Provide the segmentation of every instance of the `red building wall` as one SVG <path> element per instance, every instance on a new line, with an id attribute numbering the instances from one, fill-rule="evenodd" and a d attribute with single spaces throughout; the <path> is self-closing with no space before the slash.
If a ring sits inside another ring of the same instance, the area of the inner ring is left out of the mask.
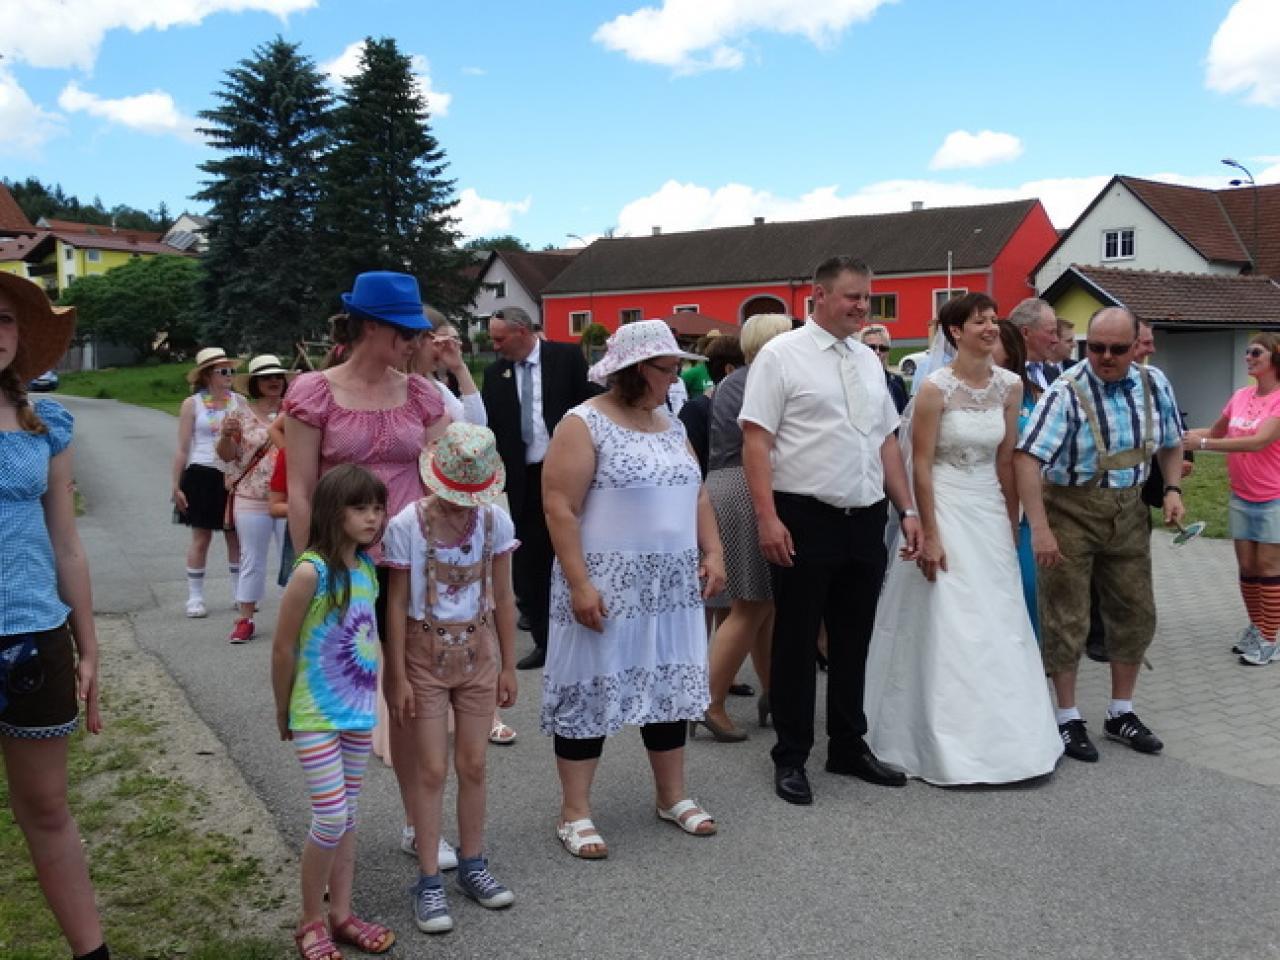
<path id="1" fill-rule="evenodd" d="M 1030 277 L 1032 270 L 1059 239 L 1058 235 L 1041 204 L 1032 207 L 1023 223 L 1001 251 L 992 266 L 995 282 L 993 295 L 999 306 L 1000 316 L 1006 316 L 1023 299 L 1037 295 Z"/>

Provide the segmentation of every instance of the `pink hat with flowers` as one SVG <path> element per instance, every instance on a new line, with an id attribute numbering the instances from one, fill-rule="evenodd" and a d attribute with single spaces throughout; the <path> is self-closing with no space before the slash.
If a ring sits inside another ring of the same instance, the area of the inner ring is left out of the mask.
<path id="1" fill-rule="evenodd" d="M 423 450 L 419 460 L 420 473 L 426 487 L 441 498 L 462 506 L 476 507 L 493 502 L 502 494 L 505 483 L 505 470 L 496 448 L 496 438 L 489 428 L 464 422 L 451 423 L 437 442 Z"/>
<path id="2" fill-rule="evenodd" d="M 701 361 L 707 359 L 701 355 L 681 350 L 670 328 L 663 321 L 654 319 L 625 324 L 607 339 L 605 356 L 588 370 L 589 379 L 602 386 L 606 386 L 608 377 L 622 369 L 652 358 L 669 356 Z"/>

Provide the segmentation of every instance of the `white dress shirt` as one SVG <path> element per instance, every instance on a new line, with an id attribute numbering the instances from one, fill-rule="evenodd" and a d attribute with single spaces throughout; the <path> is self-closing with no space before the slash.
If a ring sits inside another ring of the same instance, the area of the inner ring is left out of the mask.
<path id="1" fill-rule="evenodd" d="M 773 434 L 772 466 L 774 491 L 808 495 L 837 507 L 866 507 L 885 497 L 881 447 L 900 421 L 885 382 L 883 368 L 876 354 L 852 336 L 841 341 L 811 320 L 803 327 L 772 338 L 749 366 L 744 401 L 737 421 L 755 423 Z M 842 350 L 836 344 L 844 342 L 874 412 L 865 433 L 855 428 L 850 421 L 840 369 Z"/>
<path id="2" fill-rule="evenodd" d="M 432 377 L 427 377 L 429 381 L 435 384 L 440 394 L 446 414 L 451 422 L 464 422 L 487 427 L 487 414 L 480 393 L 465 394 L 460 398 L 454 395 L 445 383 Z"/>
<path id="3" fill-rule="evenodd" d="M 533 349 L 524 361 L 514 363 L 518 397 L 522 405 L 524 401 L 521 388 L 520 363 L 530 363 L 531 384 L 533 389 L 532 418 L 533 440 L 526 445 L 525 458 L 526 464 L 540 464 L 545 458 L 550 440 L 543 413 L 543 403 L 540 340 L 535 339 Z"/>

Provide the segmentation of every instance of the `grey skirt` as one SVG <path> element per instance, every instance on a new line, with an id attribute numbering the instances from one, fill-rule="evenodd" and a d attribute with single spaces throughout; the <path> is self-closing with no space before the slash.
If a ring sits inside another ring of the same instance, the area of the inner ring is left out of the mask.
<path id="1" fill-rule="evenodd" d="M 727 580 L 723 598 L 731 600 L 769 601 L 772 597 L 769 566 L 760 551 L 757 526 L 743 467 L 716 468 L 708 474 L 705 483 L 716 517 L 724 552 Z"/>

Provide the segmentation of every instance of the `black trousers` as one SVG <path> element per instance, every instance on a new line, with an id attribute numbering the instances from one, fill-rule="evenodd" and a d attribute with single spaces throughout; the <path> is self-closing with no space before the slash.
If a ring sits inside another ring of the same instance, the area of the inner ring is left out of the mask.
<path id="1" fill-rule="evenodd" d="M 771 753 L 777 767 L 803 767 L 815 740 L 816 644 L 820 625 L 826 625 L 828 644 L 828 673 L 827 724 L 829 757 L 847 758 L 862 748 L 867 727 L 863 704 L 866 659 L 886 563 L 884 537 L 886 502 L 846 511 L 803 496 L 775 492 L 775 504 L 779 518 L 791 534 L 796 553 L 793 567 L 770 566 L 776 611 L 771 662 L 770 704 L 777 741 Z"/>
<path id="2" fill-rule="evenodd" d="M 645 724 L 640 727 L 642 738 L 646 749 L 651 752 L 664 752 L 685 746 L 688 726 L 688 721 L 680 720 L 668 722 Z M 581 738 L 566 738 L 556 734 L 554 738 L 554 752 L 557 757 L 568 760 L 575 761 L 599 758 L 602 754 L 605 737 Z"/>
<path id="3" fill-rule="evenodd" d="M 530 621 L 533 640 L 539 648 L 546 649 L 549 625 L 549 595 L 554 555 L 543 509 L 541 480 L 542 463 L 526 466 L 524 502 L 518 514 L 513 516 L 516 535 L 522 545 L 515 551 L 512 562 L 513 586 L 520 600 L 521 608 Z"/>

